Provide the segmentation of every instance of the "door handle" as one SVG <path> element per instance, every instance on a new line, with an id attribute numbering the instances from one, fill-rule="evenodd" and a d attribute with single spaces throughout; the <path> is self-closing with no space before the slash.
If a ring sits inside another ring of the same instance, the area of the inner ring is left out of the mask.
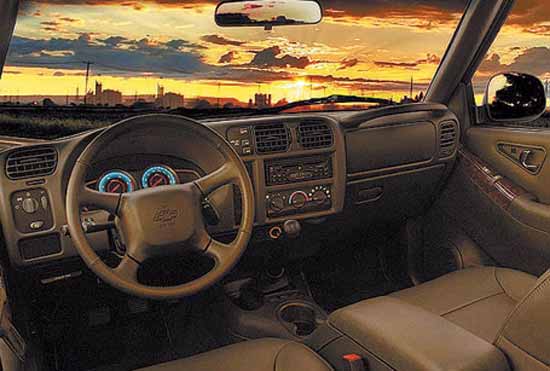
<path id="1" fill-rule="evenodd" d="M 531 172 L 535 172 L 539 169 L 539 165 L 533 164 L 528 163 L 529 158 L 533 152 L 532 150 L 522 150 L 522 151 L 519 158 L 521 166 L 527 170 Z"/>

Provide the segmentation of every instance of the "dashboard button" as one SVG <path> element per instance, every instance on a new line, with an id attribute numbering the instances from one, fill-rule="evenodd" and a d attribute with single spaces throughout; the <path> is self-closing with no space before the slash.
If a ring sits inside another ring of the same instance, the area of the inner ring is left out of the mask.
<path id="1" fill-rule="evenodd" d="M 302 191 L 297 191 L 292 194 L 289 199 L 289 203 L 295 208 L 298 209 L 303 208 L 306 204 L 308 200 L 308 197 L 306 193 Z"/>
<path id="2" fill-rule="evenodd" d="M 315 204 L 320 205 L 324 203 L 325 202 L 327 198 L 327 194 L 321 190 L 318 190 L 314 192 L 312 196 L 312 200 Z"/>
<path id="3" fill-rule="evenodd" d="M 40 200 L 41 204 L 43 209 L 46 210 L 48 209 L 48 198 L 46 196 L 42 196 Z"/>
<path id="4" fill-rule="evenodd" d="M 35 213 L 37 210 L 39 205 L 37 201 L 33 198 L 25 198 L 22 203 L 22 207 L 25 212 L 29 214 Z"/>
<path id="5" fill-rule="evenodd" d="M 274 196 L 271 200 L 269 206 L 271 210 L 278 212 L 284 209 L 284 201 L 282 197 L 280 196 Z"/>
<path id="6" fill-rule="evenodd" d="M 36 230 L 41 229 L 44 225 L 44 221 L 35 221 L 31 223 L 30 223 L 29 227 L 34 230 Z"/>

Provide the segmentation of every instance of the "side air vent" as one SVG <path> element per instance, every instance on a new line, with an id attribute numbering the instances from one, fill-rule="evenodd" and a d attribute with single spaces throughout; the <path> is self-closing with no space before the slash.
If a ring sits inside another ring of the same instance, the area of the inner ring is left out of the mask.
<path id="1" fill-rule="evenodd" d="M 8 178 L 13 180 L 29 178 L 50 175 L 55 171 L 57 164 L 57 153 L 55 149 L 50 147 L 30 147 L 28 148 L 20 149 L 13 152 L 7 158 L 5 171 Z"/>
<path id="2" fill-rule="evenodd" d="M 254 128 L 255 135 L 255 139 L 257 152 L 261 154 L 280 152 L 284 152 L 289 149 L 290 141 L 289 131 L 284 124 L 273 124 L 269 125 L 259 125 Z"/>
<path id="3" fill-rule="evenodd" d="M 333 133 L 331 129 L 328 125 L 324 123 L 312 122 L 304 122 L 299 125 L 297 129 L 297 133 L 298 141 L 304 149 L 313 149 L 324 148 L 332 146 L 333 142 Z"/>
<path id="4" fill-rule="evenodd" d="M 446 121 L 440 124 L 440 157 L 447 157 L 452 155 L 456 149 L 457 145 L 457 127 L 456 122 L 452 121 Z"/>

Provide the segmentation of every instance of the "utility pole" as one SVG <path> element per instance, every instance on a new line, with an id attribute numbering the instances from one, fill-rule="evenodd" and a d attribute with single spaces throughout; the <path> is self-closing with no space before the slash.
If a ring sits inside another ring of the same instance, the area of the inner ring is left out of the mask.
<path id="1" fill-rule="evenodd" d="M 410 88 L 410 93 L 409 97 L 412 101 L 414 83 L 414 79 L 412 75 L 411 77 Z"/>
<path id="2" fill-rule="evenodd" d="M 219 110 L 221 102 L 220 100 L 221 96 L 220 98 L 221 92 L 221 84 L 222 83 L 218 82 L 218 87 L 217 96 L 218 94 L 217 101 L 217 107 Z"/>
<path id="3" fill-rule="evenodd" d="M 89 82 L 90 67 L 93 63 L 94 62 L 86 61 L 85 61 L 86 67 L 85 85 L 84 104 L 87 104 L 88 82 Z"/>

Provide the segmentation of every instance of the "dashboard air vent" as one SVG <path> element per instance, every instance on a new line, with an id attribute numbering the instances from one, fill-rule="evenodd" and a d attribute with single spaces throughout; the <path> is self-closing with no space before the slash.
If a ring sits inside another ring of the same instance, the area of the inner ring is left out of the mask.
<path id="1" fill-rule="evenodd" d="M 263 154 L 279 152 L 284 152 L 288 150 L 290 143 L 289 131 L 284 124 L 273 124 L 269 125 L 259 125 L 254 128 L 255 135 L 255 139 L 257 152 Z"/>
<path id="2" fill-rule="evenodd" d="M 13 180 L 29 178 L 50 175 L 55 171 L 57 164 L 57 153 L 55 149 L 50 147 L 30 147 L 17 150 L 11 153 L 7 158 L 5 171 L 8 178 Z"/>
<path id="3" fill-rule="evenodd" d="M 453 121 L 446 121 L 440 124 L 440 157 L 447 157 L 452 155 L 456 149 L 457 145 L 457 124 Z"/>
<path id="4" fill-rule="evenodd" d="M 332 146 L 333 142 L 333 134 L 331 129 L 328 125 L 324 123 L 312 122 L 304 122 L 299 125 L 297 130 L 298 140 L 301 146 L 305 149 L 313 149 L 324 148 Z"/>

